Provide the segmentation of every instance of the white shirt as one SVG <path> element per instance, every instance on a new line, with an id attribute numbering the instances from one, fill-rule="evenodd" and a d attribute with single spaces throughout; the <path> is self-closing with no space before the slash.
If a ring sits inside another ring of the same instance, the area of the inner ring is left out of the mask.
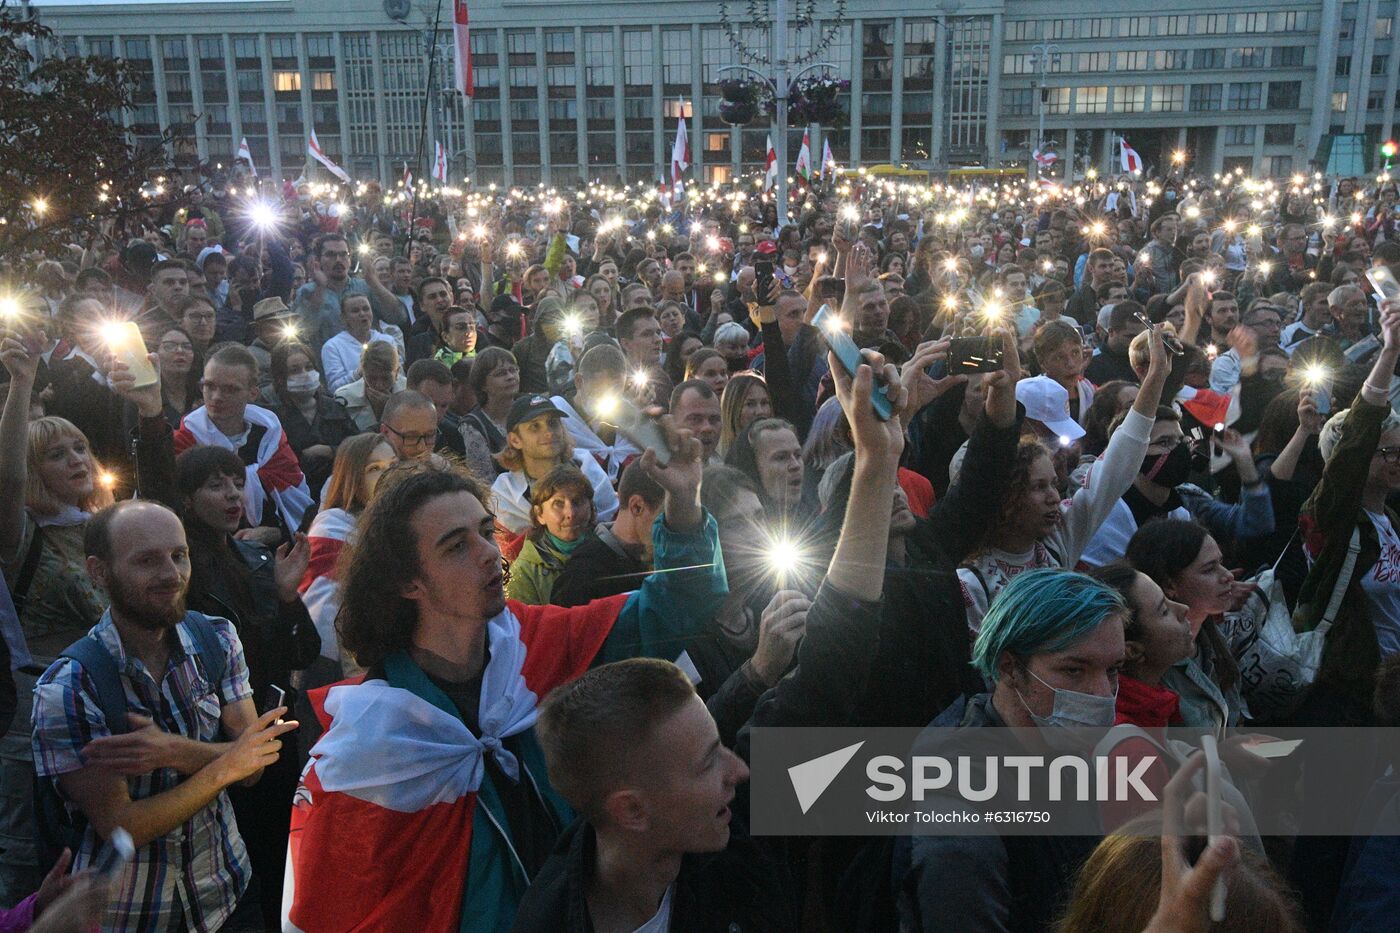
<path id="1" fill-rule="evenodd" d="M 495 498 L 497 522 L 513 534 L 519 534 L 531 526 L 530 484 L 522 469 L 504 473 L 497 477 L 492 487 Z M 616 516 L 619 506 L 618 497 L 606 473 L 591 453 L 575 450 L 573 460 L 594 488 L 593 504 L 598 522 L 610 521 Z"/>
<path id="2" fill-rule="evenodd" d="M 332 393 L 357 379 L 359 375 L 360 358 L 365 345 L 346 331 L 341 331 L 326 341 L 322 348 L 322 362 L 327 387 Z M 368 343 L 389 341 L 398 350 L 397 342 L 387 334 L 371 330 Z"/>
<path id="3" fill-rule="evenodd" d="M 652 918 L 636 929 L 633 933 L 669 933 L 674 887 L 674 883 L 666 889 L 657 912 Z"/>
<path id="4" fill-rule="evenodd" d="M 1375 563 L 1362 578 L 1361 585 L 1372 610 L 1370 614 L 1377 638 L 1381 656 L 1385 657 L 1400 651 L 1400 539 L 1386 514 L 1366 511 L 1377 533 L 1380 546 L 1380 555 Z"/>

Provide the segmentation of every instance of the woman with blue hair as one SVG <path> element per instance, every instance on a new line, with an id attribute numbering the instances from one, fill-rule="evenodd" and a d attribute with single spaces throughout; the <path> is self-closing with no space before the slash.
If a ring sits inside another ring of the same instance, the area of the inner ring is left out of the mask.
<path id="1" fill-rule="evenodd" d="M 1059 744 L 1063 727 L 1112 727 L 1119 674 L 1125 655 L 1124 621 L 1129 611 L 1118 591 L 1081 573 L 1048 569 L 1027 571 L 1013 578 L 992 601 L 972 649 L 972 664 L 990 684 L 991 691 L 957 702 L 931 724 L 958 730 L 932 752 L 948 758 L 952 748 L 976 742 L 979 736 L 968 730 L 997 727 L 1039 728 L 1039 752 Z M 1080 866 L 1097 845 L 1100 835 L 921 835 L 897 840 L 895 864 L 902 929 L 976 931 L 1049 929 L 1069 895 Z M 968 807 L 960 798 L 947 803 Z"/>

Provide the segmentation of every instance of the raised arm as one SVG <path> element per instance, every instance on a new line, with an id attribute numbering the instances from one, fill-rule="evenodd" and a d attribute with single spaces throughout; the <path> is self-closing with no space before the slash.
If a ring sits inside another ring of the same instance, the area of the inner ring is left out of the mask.
<path id="1" fill-rule="evenodd" d="M 23 534 L 30 404 L 39 358 L 26 344 L 26 339 L 8 330 L 0 346 L 0 359 L 10 374 L 9 392 L 0 419 L 0 559 L 11 560 L 15 558 Z"/>

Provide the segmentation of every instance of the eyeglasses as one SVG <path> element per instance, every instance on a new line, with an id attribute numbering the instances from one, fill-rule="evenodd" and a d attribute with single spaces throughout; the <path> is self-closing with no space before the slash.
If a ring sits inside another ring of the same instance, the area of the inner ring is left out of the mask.
<path id="1" fill-rule="evenodd" d="M 159 351 L 168 353 L 185 352 L 193 352 L 193 345 L 188 342 L 161 342 L 158 346 Z"/>
<path id="2" fill-rule="evenodd" d="M 399 431 L 386 424 L 380 425 L 385 429 L 398 437 L 405 447 L 410 447 L 423 446 L 435 441 L 437 436 L 436 432 L 417 434 L 407 434 Z"/>
<path id="3" fill-rule="evenodd" d="M 1373 456 L 1377 456 L 1382 457 L 1387 465 L 1394 465 L 1400 462 L 1400 446 L 1378 447 Z"/>

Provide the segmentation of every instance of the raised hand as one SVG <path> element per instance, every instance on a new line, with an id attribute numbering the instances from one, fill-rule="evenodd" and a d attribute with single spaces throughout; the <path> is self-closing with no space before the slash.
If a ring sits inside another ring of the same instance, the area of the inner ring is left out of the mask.
<path id="1" fill-rule="evenodd" d="M 159 358 L 157 354 L 148 354 L 147 358 L 156 372 L 157 378 L 153 384 L 139 388 L 135 386 L 135 377 L 130 368 L 125 362 L 115 357 L 111 358 L 107 371 L 107 375 L 110 387 L 115 394 L 133 403 L 141 417 L 148 418 L 159 416 L 163 410 L 163 399 L 160 378 Z"/>
<path id="2" fill-rule="evenodd" d="M 678 427 L 669 415 L 661 415 L 656 419 L 671 452 L 670 461 L 664 465 L 658 462 L 655 449 L 649 448 L 644 451 L 639 461 L 641 468 L 666 491 L 665 515 L 668 526 L 677 531 L 688 531 L 699 527 L 703 517 L 699 501 L 699 495 L 703 470 L 703 444 L 687 429 Z"/>
<path id="3" fill-rule="evenodd" d="M 862 350 L 863 361 L 853 376 L 847 373 L 833 352 L 829 353 L 829 365 L 839 401 L 850 425 L 857 457 L 867 456 L 888 463 L 893 470 L 897 465 L 904 445 L 904 429 L 901 416 L 907 404 L 908 392 L 900 381 L 897 369 L 891 364 L 886 364 L 882 355 L 872 350 Z M 888 421 L 881 420 L 875 412 L 871 401 L 875 388 L 877 371 L 891 403 L 892 415 Z"/>
<path id="4" fill-rule="evenodd" d="M 761 614 L 758 644 L 750 662 L 754 672 L 768 687 L 776 684 L 786 671 L 805 630 L 805 625 L 811 601 L 800 592 L 792 590 L 779 590 L 772 598 Z"/>
<path id="5" fill-rule="evenodd" d="M 968 381 L 965 375 L 944 376 L 936 379 L 928 374 L 928 369 L 939 361 L 946 359 L 951 339 L 924 342 L 917 347 L 914 356 L 901 367 L 900 380 L 909 395 L 904 414 L 909 418 L 946 392 Z"/>
<path id="6" fill-rule="evenodd" d="M 310 550 L 307 536 L 303 533 L 295 533 L 292 541 L 283 543 L 276 551 L 274 573 L 280 600 L 286 604 L 297 600 L 299 583 L 303 578 L 309 564 Z"/>
<path id="7" fill-rule="evenodd" d="M 281 720 L 282 716 L 288 711 L 286 706 L 280 706 L 265 713 L 244 731 L 234 743 L 214 763 L 220 770 L 220 782 L 226 786 L 240 782 L 256 774 L 277 761 L 282 747 L 281 736 L 297 728 L 300 724 L 294 720 Z"/>

